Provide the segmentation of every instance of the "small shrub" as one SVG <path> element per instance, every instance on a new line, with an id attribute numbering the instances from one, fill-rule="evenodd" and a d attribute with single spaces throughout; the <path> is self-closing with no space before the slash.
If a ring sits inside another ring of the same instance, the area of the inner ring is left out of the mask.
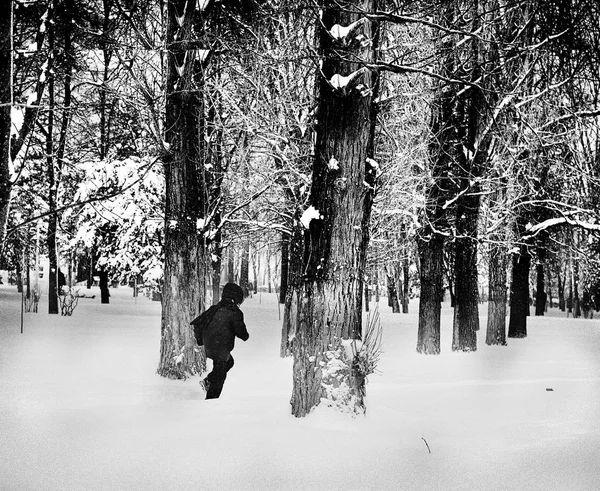
<path id="1" fill-rule="evenodd" d="M 79 290 L 75 290 L 67 287 L 63 287 L 58 297 L 61 313 L 61 315 L 66 316 L 71 316 L 74 310 L 78 303 L 79 295 Z"/>

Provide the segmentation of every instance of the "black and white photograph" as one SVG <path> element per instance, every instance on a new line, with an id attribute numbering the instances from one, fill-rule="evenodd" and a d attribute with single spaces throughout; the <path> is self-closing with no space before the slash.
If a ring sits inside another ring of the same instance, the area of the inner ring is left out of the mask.
<path id="1" fill-rule="evenodd" d="M 600 489 L 600 2 L 588 0 L 4 0 L 0 13 L 0 491 L 596 491 Z"/>

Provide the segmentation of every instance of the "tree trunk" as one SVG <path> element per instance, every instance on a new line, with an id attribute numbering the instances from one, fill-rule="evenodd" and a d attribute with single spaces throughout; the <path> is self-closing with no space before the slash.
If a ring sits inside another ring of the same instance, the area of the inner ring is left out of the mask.
<path id="1" fill-rule="evenodd" d="M 228 282 L 230 283 L 234 283 L 235 281 L 235 274 L 234 253 L 234 249 L 233 244 L 231 241 L 228 247 L 228 266 L 227 270 L 228 276 Z"/>
<path id="2" fill-rule="evenodd" d="M 544 265 L 541 261 L 536 266 L 536 287 L 535 310 L 535 316 L 543 316 L 545 312 L 547 298 L 547 294 L 545 290 L 545 286 Z"/>
<path id="3" fill-rule="evenodd" d="M 507 294 L 506 290 L 507 270 L 507 259 L 506 248 L 501 242 L 490 246 L 489 263 L 489 282 L 488 315 L 486 337 L 486 345 L 506 345 L 506 334 Z"/>
<path id="4" fill-rule="evenodd" d="M 164 260 L 164 276 L 162 292 L 162 311 L 160 356 L 158 372 L 161 376 L 180 379 L 204 371 L 205 359 L 203 352 L 196 350 L 196 342 L 190 322 L 204 308 L 205 286 L 204 275 L 210 270 L 207 262 L 208 256 L 204 240 L 198 240 L 197 229 L 198 220 L 205 218 L 205 189 L 202 170 L 207 159 L 204 143 L 203 67 L 194 60 L 195 46 L 193 25 L 196 19 L 195 4 L 187 0 L 176 0 L 167 2 L 167 21 L 166 44 L 169 55 L 167 60 L 165 141 L 169 144 L 169 152 L 164 158 L 166 190 Z"/>
<path id="5" fill-rule="evenodd" d="M 410 289 L 409 262 L 408 257 L 405 257 L 402 264 L 403 283 L 402 300 L 402 313 L 409 314 L 409 302 L 410 300 L 409 295 Z"/>
<path id="6" fill-rule="evenodd" d="M 461 198 L 457 207 L 457 213 L 456 223 L 457 235 L 455 249 L 455 266 L 456 300 L 454 314 L 452 351 L 477 351 L 476 333 L 479 329 L 478 300 L 477 241 L 477 226 L 479 211 L 479 196 L 475 194 L 470 196 L 466 195 Z"/>
<path id="7" fill-rule="evenodd" d="M 574 259 L 573 264 L 573 317 L 577 318 L 581 317 L 581 304 L 579 294 L 579 263 L 577 259 Z"/>
<path id="8" fill-rule="evenodd" d="M 109 300 L 110 296 L 109 287 L 108 272 L 103 270 L 99 272 L 99 285 L 101 296 L 101 304 L 109 304 Z"/>
<path id="9" fill-rule="evenodd" d="M 241 262 L 240 275 L 240 285 L 244 293 L 244 298 L 248 297 L 250 293 L 249 270 L 249 254 L 250 242 L 246 241 L 243 246 Z"/>
<path id="10" fill-rule="evenodd" d="M 396 268 L 390 265 L 389 269 L 386 268 L 387 287 L 388 293 L 388 304 L 392 309 L 393 313 L 400 313 L 400 307 L 398 297 L 397 283 L 395 275 Z"/>
<path id="11" fill-rule="evenodd" d="M 114 23 L 111 19 L 111 11 L 113 2 L 110 0 L 103 0 L 103 18 L 102 35 L 100 39 L 100 46 L 102 50 L 104 63 L 102 77 L 102 84 L 99 88 L 99 102 L 100 122 L 99 126 L 100 132 L 99 153 L 100 159 L 105 159 L 108 153 L 110 139 L 109 124 L 109 119 L 107 118 L 108 106 L 107 100 L 110 65 L 113 51 L 111 27 Z"/>
<path id="12" fill-rule="evenodd" d="M 12 90 L 12 56 L 13 48 L 12 43 L 13 1 L 9 1 L 9 6 L 5 6 L 5 12 L 0 18 L 0 259 L 3 254 L 10 202 L 12 184 L 9 165 L 10 157 Z"/>
<path id="13" fill-rule="evenodd" d="M 559 302 L 559 309 L 564 313 L 566 309 L 565 294 L 566 274 L 561 276 L 560 270 L 557 275 L 558 298 Z"/>
<path id="14" fill-rule="evenodd" d="M 48 314 L 59 314 L 58 291 L 58 266 L 56 242 L 57 225 L 56 204 L 56 191 L 58 186 L 55 173 L 54 142 L 55 92 L 55 75 L 54 62 L 56 58 L 55 41 L 55 23 L 50 23 L 48 34 L 49 51 L 51 55 L 48 62 L 48 109 L 46 143 L 46 155 L 48 186 L 48 206 L 49 212 L 46 242 L 49 265 L 48 286 Z M 53 10 L 53 2 L 49 3 L 49 11 Z M 50 11 L 49 16 L 54 17 Z"/>
<path id="15" fill-rule="evenodd" d="M 280 304 L 284 304 L 286 298 L 288 287 L 289 257 L 289 249 L 290 239 L 287 233 L 283 232 L 281 240 L 281 277 L 280 281 L 279 302 Z"/>
<path id="16" fill-rule="evenodd" d="M 288 284 L 286 294 L 282 330 L 280 352 L 281 357 L 285 357 L 291 355 L 291 341 L 294 339 L 296 331 L 297 305 L 294 294 L 301 287 L 302 265 L 302 261 L 304 245 L 303 240 L 303 231 L 302 226 L 298 220 L 292 224 L 292 234 L 289 240 L 289 255 Z"/>
<path id="17" fill-rule="evenodd" d="M 420 284 L 419 321 L 417 347 L 417 352 L 424 354 L 440 354 L 440 337 L 441 305 L 443 297 L 443 241 L 443 237 L 437 234 L 431 234 L 431 238 L 427 241 L 419 235 L 418 240 L 420 263 Z"/>
<path id="18" fill-rule="evenodd" d="M 529 274 L 531 257 L 525 246 L 521 246 L 520 254 L 513 256 L 512 279 L 511 284 L 510 307 L 510 314 L 508 334 L 508 338 L 523 338 L 527 336 L 527 317 L 529 314 Z"/>
<path id="19" fill-rule="evenodd" d="M 322 66 L 318 96 L 318 117 L 310 203 L 318 217 L 311 220 L 306 233 L 303 263 L 304 279 L 292 296 L 292 310 L 298 314 L 293 319 L 295 334 L 292 344 L 294 359 L 293 374 L 292 413 L 298 417 L 304 416 L 323 400 L 342 411 L 357 413 L 364 411 L 365 374 L 346 348 L 362 335 L 362 284 L 364 280 L 369 225 L 376 171 L 372 164 L 375 120 L 374 100 L 377 96 L 377 75 L 351 59 L 369 63 L 374 61 L 377 33 L 377 26 L 361 14 L 373 11 L 374 1 L 366 0 L 347 3 L 344 11 L 335 1 L 326 2 L 321 18 L 322 26 L 318 29 Z M 347 26 L 361 20 L 357 27 L 362 35 L 373 42 L 349 48 L 332 37 L 329 31 L 334 25 Z M 340 86 L 338 75 L 351 78 L 348 85 Z"/>
<path id="20" fill-rule="evenodd" d="M 434 89 L 428 149 L 431 180 L 426 191 L 426 203 L 423 220 L 424 224 L 417 234 L 417 241 L 420 269 L 420 290 L 417 352 L 424 354 L 440 354 L 440 324 L 441 304 L 443 300 L 444 262 L 444 234 L 448 229 L 448 217 L 445 205 L 453 194 L 454 184 L 449 177 L 451 172 L 454 135 L 453 106 L 456 89 L 453 85 L 438 83 Z M 435 51 L 438 62 L 437 73 L 442 76 L 453 77 L 455 44 L 452 36 L 439 35 L 436 41 Z M 451 27 L 454 20 L 454 10 L 452 2 L 440 4 L 435 21 L 441 25 Z"/>

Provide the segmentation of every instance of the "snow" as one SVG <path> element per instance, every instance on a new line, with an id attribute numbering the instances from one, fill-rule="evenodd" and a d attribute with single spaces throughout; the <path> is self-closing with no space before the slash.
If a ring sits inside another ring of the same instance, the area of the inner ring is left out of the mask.
<path id="1" fill-rule="evenodd" d="M 334 74 L 330 80 L 330 83 L 333 88 L 338 89 L 346 87 L 350 81 L 354 78 L 353 74 L 350 75 L 345 77 L 339 74 Z"/>
<path id="2" fill-rule="evenodd" d="M 242 304 L 251 339 L 236 343 L 235 362 L 220 399 L 205 402 L 197 377 L 186 381 L 169 381 L 155 374 L 159 356 L 160 304 L 141 297 L 134 299 L 130 288 L 111 289 L 110 305 L 101 305 L 97 286 L 90 291 L 97 298 L 81 298 L 72 317 L 49 316 L 44 292 L 39 314 L 24 314 L 24 333 L 20 334 L 20 296 L 14 287 L 0 284 L 0 490 L 161 490 L 165 489 L 242 490 L 598 490 L 600 450 L 600 324 L 597 320 L 571 319 L 553 309 L 547 317 L 529 317 L 527 339 L 510 340 L 507 347 L 489 347 L 484 344 L 485 333 L 480 331 L 478 352 L 461 355 L 450 351 L 452 310 L 445 304 L 442 311 L 442 355 L 425 357 L 415 352 L 418 305 L 411 300 L 411 314 L 391 314 L 384 298 L 380 305 L 384 339 L 378 375 L 369 376 L 365 415 L 351 418 L 323 405 L 304 419 L 291 417 L 292 360 L 278 357 L 281 328 L 275 294 L 262 293 Z"/>
<path id="3" fill-rule="evenodd" d="M 344 39 L 356 26 L 360 21 L 357 21 L 345 27 L 338 24 L 333 25 L 330 31 L 330 35 L 335 39 Z"/>
<path id="4" fill-rule="evenodd" d="M 309 229 L 310 223 L 313 219 L 320 219 L 324 218 L 320 214 L 320 212 L 311 205 L 304 211 L 302 216 L 300 219 L 301 222 L 306 229 Z"/>

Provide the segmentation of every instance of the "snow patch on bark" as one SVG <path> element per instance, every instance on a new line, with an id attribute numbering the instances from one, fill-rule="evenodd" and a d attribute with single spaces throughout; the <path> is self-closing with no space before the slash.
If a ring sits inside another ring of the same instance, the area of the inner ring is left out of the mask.
<path id="1" fill-rule="evenodd" d="M 322 219 L 323 217 L 318 210 L 311 205 L 304 212 L 300 220 L 305 229 L 309 229 L 310 223 L 313 219 Z"/>

